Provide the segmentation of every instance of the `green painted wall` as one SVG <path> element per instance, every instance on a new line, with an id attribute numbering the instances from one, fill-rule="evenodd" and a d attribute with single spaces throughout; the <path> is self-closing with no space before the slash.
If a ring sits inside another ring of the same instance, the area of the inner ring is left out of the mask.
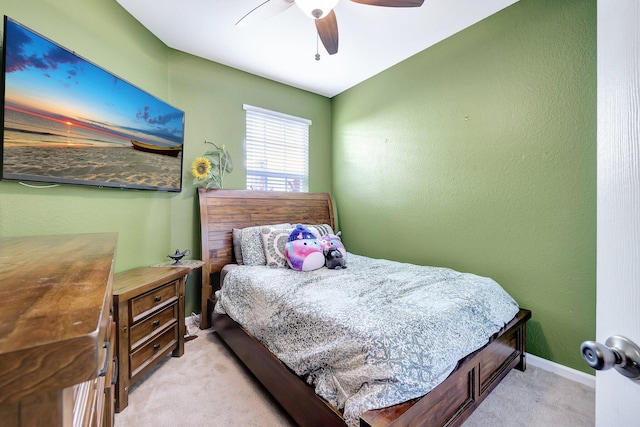
<path id="1" fill-rule="evenodd" d="M 528 352 L 584 372 L 592 372 L 580 358 L 579 343 L 595 336 L 596 70 L 596 1 L 523 0 L 334 98 L 333 111 L 334 194 L 346 248 L 357 253 L 430 265 L 446 266 L 494 278 L 516 298 L 521 305 L 534 311 L 528 326 Z"/>
<path id="2" fill-rule="evenodd" d="M 8 16 L 44 35 L 137 86 L 185 111 L 185 136 L 183 190 L 180 194 L 68 186 L 45 189 L 31 189 L 9 181 L 0 182 L 0 236 L 102 232 L 119 232 L 115 270 L 120 271 L 168 260 L 165 256 L 177 249 L 191 248 L 197 258 L 200 253 L 200 236 L 197 200 L 190 173 L 190 164 L 194 158 L 206 151 L 204 139 L 226 144 L 235 160 L 235 170 L 225 178 L 225 188 L 244 188 L 244 174 L 243 161 L 244 114 L 242 104 L 247 103 L 305 117 L 311 120 L 310 149 L 314 161 L 310 166 L 310 186 L 312 191 L 329 191 L 331 187 L 331 100 L 169 49 L 135 20 L 114 0 L 0 0 L 0 14 Z M 200 272 L 190 276 L 187 286 L 186 312 L 199 311 L 199 284 Z"/>
<path id="3" fill-rule="evenodd" d="M 243 188 L 244 102 L 311 119 L 311 191 L 333 191 L 346 246 L 354 252 L 423 264 L 446 266 L 496 278 L 534 317 L 528 326 L 529 352 L 588 373 L 577 350 L 581 341 L 595 337 L 595 49 L 596 8 L 594 0 L 524 0 L 330 100 L 166 48 L 113 0 L 0 0 L 0 14 L 8 15 L 186 112 L 184 191 L 179 194 L 63 186 L 51 189 L 30 189 L 11 182 L 0 182 L 0 236 L 107 231 L 119 232 L 116 272 L 165 260 L 166 253 L 190 247 L 198 257 L 200 237 L 197 201 L 189 172 L 190 161 L 205 151 L 204 139 L 228 145 L 237 169 L 225 178 L 226 188 Z M 200 274 L 189 277 L 186 312 L 198 311 Z"/>

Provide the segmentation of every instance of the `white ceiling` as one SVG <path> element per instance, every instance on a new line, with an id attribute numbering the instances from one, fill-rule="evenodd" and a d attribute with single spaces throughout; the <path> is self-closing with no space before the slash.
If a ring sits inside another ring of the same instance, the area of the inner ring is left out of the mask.
<path id="1" fill-rule="evenodd" d="M 265 0 L 117 0 L 129 13 L 169 47 L 282 83 L 325 96 L 332 97 L 353 86 L 514 3 L 519 0 L 426 0 L 420 8 L 393 8 L 369 6 L 345 0 L 340 0 L 335 8 L 339 31 L 339 52 L 334 55 L 328 55 L 318 40 L 314 22 L 295 5 L 278 14 L 241 27 L 235 25 L 242 17 Z M 317 45 L 321 58 L 318 62 L 315 58 Z M 269 0 L 273 2 L 282 2 L 286 0 Z"/>

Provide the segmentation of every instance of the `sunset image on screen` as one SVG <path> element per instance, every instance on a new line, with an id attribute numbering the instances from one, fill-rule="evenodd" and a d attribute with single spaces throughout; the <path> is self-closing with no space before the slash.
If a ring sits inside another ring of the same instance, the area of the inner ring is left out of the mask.
<path id="1" fill-rule="evenodd" d="M 96 185 L 179 190 L 181 186 L 182 152 L 184 137 L 184 113 L 161 100 L 117 77 L 66 49 L 11 20 L 6 18 L 4 75 L 5 81 L 3 150 L 3 178 L 58 182 L 85 183 Z"/>

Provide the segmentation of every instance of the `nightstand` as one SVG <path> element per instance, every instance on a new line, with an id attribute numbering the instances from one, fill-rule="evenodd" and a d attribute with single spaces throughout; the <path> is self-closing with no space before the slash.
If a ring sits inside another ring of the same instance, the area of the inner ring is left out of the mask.
<path id="1" fill-rule="evenodd" d="M 185 318 L 184 299 L 185 280 L 190 268 L 160 267 L 142 267 L 115 274 L 113 290 L 114 314 L 117 326 L 116 343 L 119 366 L 116 387 L 116 395 L 115 412 L 121 412 L 128 404 L 129 387 L 143 375 L 170 353 L 177 358 L 184 353 Z"/>

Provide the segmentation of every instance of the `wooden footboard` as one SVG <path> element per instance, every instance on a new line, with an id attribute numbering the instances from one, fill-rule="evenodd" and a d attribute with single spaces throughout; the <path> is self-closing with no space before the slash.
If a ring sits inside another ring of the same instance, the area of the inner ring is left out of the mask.
<path id="1" fill-rule="evenodd" d="M 526 367 L 525 352 L 526 321 L 532 316 L 529 310 L 521 309 L 517 316 L 492 338 L 486 346 L 461 360 L 456 369 L 444 382 L 422 398 L 387 408 L 369 411 L 362 415 L 360 425 L 372 427 L 421 425 L 428 426 L 459 426 L 509 372 L 513 367 L 524 371 Z M 274 397 L 300 426 L 345 426 L 342 418 L 336 410 L 315 394 L 314 390 L 291 371 L 270 352 L 228 316 L 213 313 L 212 318 L 213 328 L 221 338 Z"/>
<path id="2" fill-rule="evenodd" d="M 373 427 L 388 426 L 393 422 L 393 426 L 425 425 L 432 426 L 460 426 L 477 407 L 508 373 L 514 367 L 522 371 L 526 370 L 526 321 L 532 316 L 529 310 L 521 309 L 517 316 L 508 324 L 484 347 L 460 361 L 455 371 L 441 384 L 422 398 L 388 408 L 366 412 L 361 419 L 361 426 L 369 426 Z"/>

